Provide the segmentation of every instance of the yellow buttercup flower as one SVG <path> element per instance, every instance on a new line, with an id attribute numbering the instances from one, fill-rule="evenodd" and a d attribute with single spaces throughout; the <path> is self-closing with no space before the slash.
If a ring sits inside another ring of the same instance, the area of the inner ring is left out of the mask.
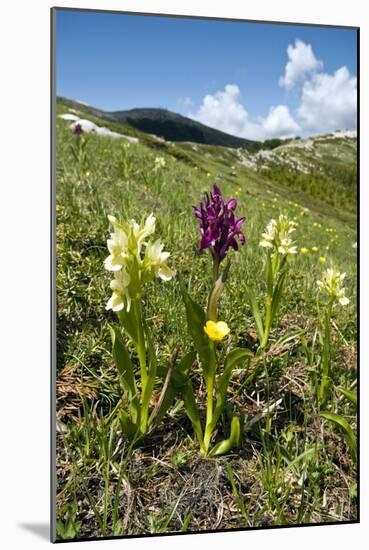
<path id="1" fill-rule="evenodd" d="M 318 252 L 318 247 L 316 246 L 314 246 L 310 249 L 314 252 Z"/>
<path id="2" fill-rule="evenodd" d="M 230 330 L 226 322 L 220 321 L 216 322 L 209 320 L 204 327 L 204 330 L 210 340 L 215 341 L 219 341 L 223 340 L 226 335 L 230 332 Z"/>
<path id="3" fill-rule="evenodd" d="M 307 252 L 309 251 L 307 247 L 301 247 L 300 249 L 300 253 L 303 254 L 309 253 Z"/>
<path id="4" fill-rule="evenodd" d="M 322 256 L 319 257 L 319 261 L 320 263 L 324 263 L 326 262 L 326 258 Z"/>

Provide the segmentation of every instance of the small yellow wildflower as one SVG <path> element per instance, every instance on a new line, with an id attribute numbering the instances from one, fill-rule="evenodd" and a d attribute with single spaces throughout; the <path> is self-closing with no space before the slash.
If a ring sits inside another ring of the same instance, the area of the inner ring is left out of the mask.
<path id="1" fill-rule="evenodd" d="M 235 192 L 236 197 L 237 196 L 239 195 L 239 191 L 237 189 Z"/>
<path id="2" fill-rule="evenodd" d="M 207 173 L 207 177 L 211 177 L 212 174 L 209 172 Z"/>
<path id="3" fill-rule="evenodd" d="M 321 263 L 325 263 L 326 262 L 326 258 L 324 256 L 320 256 L 319 258 L 319 262 Z"/>
<path id="4" fill-rule="evenodd" d="M 90 172 L 88 170 L 85 175 L 87 176 L 85 177 L 89 177 L 90 176 Z"/>
<path id="5" fill-rule="evenodd" d="M 318 247 L 316 246 L 314 246 L 311 248 L 312 252 L 318 252 Z"/>
<path id="6" fill-rule="evenodd" d="M 300 253 L 303 254 L 307 254 L 309 250 L 308 249 L 307 247 L 301 247 L 300 249 Z"/>
<path id="7" fill-rule="evenodd" d="M 210 340 L 215 341 L 221 341 L 230 331 L 228 324 L 222 321 L 215 322 L 210 320 L 206 322 L 204 330 Z"/>

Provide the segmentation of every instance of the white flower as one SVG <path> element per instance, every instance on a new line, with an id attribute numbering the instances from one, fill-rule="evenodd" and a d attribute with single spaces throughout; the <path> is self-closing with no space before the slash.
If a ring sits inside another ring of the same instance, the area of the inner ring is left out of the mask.
<path id="1" fill-rule="evenodd" d="M 121 270 L 128 256 L 128 237 L 124 230 L 119 226 L 117 221 L 114 216 L 108 216 L 110 222 L 114 228 L 114 232 L 110 234 L 110 239 L 107 240 L 107 245 L 110 255 L 105 259 L 104 264 L 105 268 L 109 271 L 117 271 Z"/>
<path id="2" fill-rule="evenodd" d="M 170 252 L 163 252 L 164 245 L 162 244 L 160 240 L 157 240 L 153 243 L 149 243 L 146 250 L 146 254 L 145 259 L 147 264 L 149 268 L 153 268 L 156 275 L 165 281 L 169 281 L 173 277 L 175 273 L 169 267 L 166 262 L 170 255 Z"/>
<path id="3" fill-rule="evenodd" d="M 156 157 L 154 163 L 154 170 L 156 171 L 160 170 L 160 169 L 165 167 L 166 165 L 165 159 L 162 157 Z"/>
<path id="4" fill-rule="evenodd" d="M 156 218 L 151 213 L 146 220 L 144 225 L 142 228 L 135 220 L 131 220 L 131 224 L 133 231 L 133 235 L 135 240 L 137 244 L 138 255 L 140 255 L 141 249 L 142 244 L 144 244 L 144 240 L 148 237 L 152 235 L 155 231 Z"/>
<path id="5" fill-rule="evenodd" d="M 317 285 L 319 289 L 324 291 L 333 301 L 337 301 L 343 306 L 347 305 L 350 301 L 345 294 L 345 288 L 341 286 L 346 276 L 346 273 L 341 273 L 337 270 L 333 268 L 328 268 L 322 275 L 322 279 L 317 281 Z"/>
<path id="6" fill-rule="evenodd" d="M 114 216 L 109 216 L 109 221 L 113 226 L 114 230 L 107 242 L 110 254 L 104 261 L 105 269 L 114 272 L 114 278 L 109 285 L 113 293 L 106 305 L 106 309 L 111 309 L 117 312 L 123 309 L 130 310 L 132 297 L 136 298 L 141 295 L 141 291 L 144 285 L 152 280 L 155 275 L 168 282 L 175 274 L 166 263 L 170 252 L 163 252 L 164 245 L 158 240 L 153 243 L 149 238 L 155 231 L 156 218 L 151 213 L 145 221 L 139 224 L 133 219 L 127 223 L 119 223 Z M 146 246 L 144 254 L 140 253 L 143 246 Z"/>
<path id="7" fill-rule="evenodd" d="M 296 223 L 287 219 L 287 215 L 281 214 L 277 220 L 273 219 L 268 223 L 264 233 L 262 233 L 262 238 L 259 244 L 261 247 L 268 248 L 274 248 L 280 255 L 291 255 L 297 253 L 297 248 L 291 238 L 291 233 L 295 232 Z"/>
<path id="8" fill-rule="evenodd" d="M 125 303 L 127 312 L 130 310 L 131 304 L 131 299 L 129 295 L 128 286 L 130 282 L 130 277 L 128 273 L 123 269 L 122 270 L 114 274 L 115 278 L 110 282 L 110 287 L 113 292 L 112 296 L 108 301 L 106 305 L 106 311 L 111 309 L 116 312 L 123 310 Z"/>

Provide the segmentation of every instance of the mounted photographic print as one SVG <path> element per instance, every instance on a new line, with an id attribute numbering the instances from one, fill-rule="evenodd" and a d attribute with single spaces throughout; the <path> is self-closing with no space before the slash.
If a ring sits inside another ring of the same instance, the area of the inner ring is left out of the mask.
<path id="1" fill-rule="evenodd" d="M 357 205 L 358 28 L 266 22 L 159 15 L 57 8 L 52 10 L 52 272 L 52 540 L 60 542 L 121 537 L 195 533 L 358 522 L 357 407 Z"/>

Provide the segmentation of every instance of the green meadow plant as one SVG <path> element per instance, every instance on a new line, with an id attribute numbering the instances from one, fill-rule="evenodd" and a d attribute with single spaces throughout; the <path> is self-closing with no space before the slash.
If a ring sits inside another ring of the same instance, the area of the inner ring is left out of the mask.
<path id="1" fill-rule="evenodd" d="M 164 158 L 160 156 L 155 158 L 154 165 L 152 169 L 152 178 L 155 191 L 158 194 L 160 194 L 162 190 L 163 186 L 163 170 L 165 170 L 166 166 L 166 162 Z"/>
<path id="2" fill-rule="evenodd" d="M 120 175 L 124 180 L 128 180 L 133 171 L 134 167 L 134 159 L 130 152 L 130 143 L 124 143 L 121 149 L 121 153 L 119 159 L 117 163 L 118 170 Z"/>
<path id="3" fill-rule="evenodd" d="M 319 293 L 323 295 L 323 312 L 318 302 L 318 309 L 320 320 L 321 329 L 320 338 L 322 354 L 321 373 L 320 381 L 318 391 L 318 403 L 320 408 L 325 406 L 329 395 L 332 383 L 331 368 L 331 323 L 333 310 L 337 305 L 344 306 L 350 303 L 345 293 L 345 289 L 342 284 L 346 276 L 346 273 L 340 273 L 336 268 L 329 268 L 323 272 L 321 280 L 317 281 Z"/>
<path id="4" fill-rule="evenodd" d="M 296 228 L 296 223 L 288 219 L 287 215 L 281 214 L 277 220 L 273 219 L 269 222 L 263 234 L 259 244 L 266 251 L 265 260 L 265 268 L 266 290 L 264 313 L 264 320 L 262 317 L 254 290 L 250 284 L 246 284 L 246 291 L 255 322 L 259 339 L 259 352 L 265 349 L 269 342 L 271 328 L 279 309 L 283 292 L 284 285 L 288 270 L 288 263 L 292 256 L 297 253 L 297 248 L 291 236 Z"/>
<path id="5" fill-rule="evenodd" d="M 86 169 L 89 163 L 88 159 L 87 150 L 88 139 L 84 133 L 81 124 L 76 124 L 74 128 L 73 133 L 75 137 L 74 141 L 70 149 L 73 157 L 77 165 L 79 165 L 82 169 Z"/>
<path id="6" fill-rule="evenodd" d="M 213 283 L 207 302 L 207 311 L 191 298 L 182 281 L 181 287 L 186 313 L 188 328 L 201 365 L 206 388 L 206 411 L 205 426 L 203 430 L 200 416 L 189 377 L 181 391 L 187 413 L 192 423 L 199 442 L 201 452 L 206 455 L 215 456 L 226 453 L 233 447 L 239 445 L 241 434 L 241 426 L 240 419 L 236 414 L 232 414 L 230 424 L 229 437 L 211 447 L 212 440 L 218 421 L 226 406 L 227 390 L 234 366 L 249 360 L 252 354 L 248 349 L 234 348 L 226 355 L 222 369 L 218 356 L 218 349 L 221 341 L 225 339 L 230 330 L 226 322 L 217 320 L 217 305 L 226 282 L 230 266 L 229 260 L 221 273 L 220 266 L 230 247 L 238 251 L 238 242 L 244 244 L 245 240 L 241 228 L 246 218 L 235 219 L 234 213 L 238 202 L 233 198 L 225 201 L 219 188 L 214 184 L 213 190 L 195 210 L 195 215 L 198 220 L 201 237 L 199 250 L 209 249 L 212 257 Z"/>
<path id="7" fill-rule="evenodd" d="M 166 263 L 171 253 L 163 251 L 164 246 L 159 239 L 154 241 L 151 238 L 155 231 L 156 218 L 152 214 L 139 224 L 134 220 L 127 222 L 120 222 L 113 216 L 108 216 L 113 229 L 107 244 L 110 253 L 104 262 L 105 269 L 115 275 L 110 284 L 112 294 L 106 305 L 106 310 L 113 310 L 118 316 L 119 324 L 110 326 L 113 357 L 120 376 L 120 381 L 128 402 L 128 412 L 122 409 L 120 417 L 124 433 L 133 438 L 146 433 L 150 424 L 149 415 L 149 408 L 157 373 L 156 355 L 150 331 L 145 319 L 142 303 L 145 285 L 156 276 L 165 281 L 172 279 L 174 273 Z M 139 362 L 139 374 L 137 377 L 135 367 L 125 344 L 124 333 L 132 340 Z"/>

